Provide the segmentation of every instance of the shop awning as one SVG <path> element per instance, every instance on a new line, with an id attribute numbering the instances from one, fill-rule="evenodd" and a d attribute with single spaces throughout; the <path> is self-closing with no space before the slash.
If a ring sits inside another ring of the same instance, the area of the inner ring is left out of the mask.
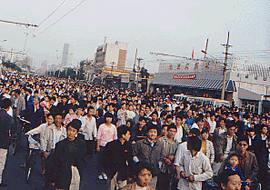
<path id="1" fill-rule="evenodd" d="M 242 88 L 238 88 L 238 98 L 241 99 L 250 100 L 261 101 L 261 96 L 263 95 L 247 90 Z"/>
<path id="2" fill-rule="evenodd" d="M 198 78 L 200 79 L 195 78 L 191 79 L 177 79 L 173 78 L 171 74 L 161 74 L 159 75 L 155 75 L 155 77 L 152 82 L 153 85 L 164 85 L 181 87 L 192 88 L 202 89 L 213 90 L 222 90 L 223 81 L 218 79 L 206 79 Z M 235 82 L 230 80 L 227 80 L 225 84 L 226 86 L 225 90 L 228 91 L 232 91 L 236 92 Z"/>

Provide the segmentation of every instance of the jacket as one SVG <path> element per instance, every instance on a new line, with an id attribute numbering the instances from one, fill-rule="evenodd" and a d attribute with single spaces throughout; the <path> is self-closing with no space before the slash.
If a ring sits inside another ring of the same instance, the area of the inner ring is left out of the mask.
<path id="1" fill-rule="evenodd" d="M 32 129 L 39 126 L 41 123 L 45 123 L 45 115 L 44 110 L 42 106 L 39 106 L 39 109 L 36 110 L 36 112 L 34 112 L 34 106 L 32 105 L 28 105 L 26 109 L 22 111 L 21 110 L 20 116 L 26 117 L 25 118 L 25 119 L 31 122 L 31 129 Z"/>
<path id="2" fill-rule="evenodd" d="M 227 146 L 227 132 L 223 132 L 225 133 L 219 134 L 221 135 L 217 138 L 215 147 L 216 153 L 216 161 L 218 162 L 220 161 L 220 157 L 222 154 L 223 156 Z M 230 151 L 234 151 L 236 150 L 237 142 L 237 138 L 235 134 L 233 137 L 232 147 Z"/>
<path id="3" fill-rule="evenodd" d="M 56 187 L 60 189 L 69 189 L 72 177 L 72 172 L 71 167 L 72 165 L 76 167 L 77 167 L 81 180 L 82 178 L 83 170 L 85 166 L 85 141 L 79 138 L 75 138 L 75 140 L 70 142 L 67 138 L 57 143 L 56 146 L 54 157 L 54 161 L 53 162 L 55 166 L 53 172 L 53 177 L 55 184 Z M 72 146 L 71 143 L 75 143 Z"/>
<path id="4" fill-rule="evenodd" d="M 45 129 L 45 131 L 41 137 L 41 150 L 44 151 L 48 152 L 49 155 L 51 151 L 51 150 L 55 148 L 54 145 L 55 147 L 53 140 L 54 136 L 53 132 L 53 128 L 56 126 L 54 125 L 51 126 Z M 62 133 L 60 137 L 60 141 L 66 138 L 67 137 L 66 128 L 62 127 L 60 128 L 62 129 L 60 129 Z"/>
<path id="5" fill-rule="evenodd" d="M 2 109 L 0 109 L 0 125 L 1 123 L 0 132 L 0 148 L 4 149 L 8 149 L 9 145 L 9 131 L 11 127 L 12 123 L 12 119 L 10 115 L 8 115 L 6 111 Z"/>
<path id="6" fill-rule="evenodd" d="M 131 171 L 134 164 L 133 160 L 132 147 L 130 142 L 125 142 L 122 146 L 122 143 L 118 140 L 114 140 L 114 141 L 107 143 L 103 152 L 100 158 L 101 165 L 102 165 L 105 172 L 110 179 L 112 179 L 116 172 L 118 172 L 118 178 L 122 181 L 127 180 L 130 176 L 131 178 L 130 171 Z"/>
<path id="7" fill-rule="evenodd" d="M 152 166 L 153 170 L 153 176 L 157 176 L 159 173 L 160 172 L 159 167 L 159 161 L 161 161 L 163 148 L 163 144 L 161 141 L 157 141 L 155 142 L 153 148 L 151 145 L 148 139 L 149 138 L 147 138 L 137 142 L 135 145 L 134 152 L 134 156 L 138 156 L 137 157 L 139 160 L 140 161 L 146 162 Z"/>

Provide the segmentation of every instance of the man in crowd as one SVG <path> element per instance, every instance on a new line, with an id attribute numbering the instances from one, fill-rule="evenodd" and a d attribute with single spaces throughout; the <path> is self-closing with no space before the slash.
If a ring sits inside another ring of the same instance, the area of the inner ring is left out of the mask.
<path id="1" fill-rule="evenodd" d="M 0 130 L 0 189 L 1 187 L 5 187 L 8 185 L 4 183 L 3 183 L 2 179 L 3 173 L 3 171 L 5 167 L 7 152 L 8 152 L 9 142 L 10 131 L 12 123 L 12 119 L 11 116 L 8 115 L 7 112 L 10 108 L 11 107 L 11 103 L 10 99 L 5 99 L 1 102 L 0 117 L 0 121 L 1 125 Z"/>
<path id="2" fill-rule="evenodd" d="M 134 161 L 137 162 L 141 161 L 149 163 L 153 168 L 153 176 L 152 180 L 150 184 L 154 187 L 156 188 L 157 182 L 157 177 L 159 173 L 159 161 L 161 161 L 163 146 L 162 142 L 157 140 L 157 137 L 158 131 L 155 125 L 149 125 L 147 128 L 147 138 L 144 139 L 137 142 L 134 149 Z"/>

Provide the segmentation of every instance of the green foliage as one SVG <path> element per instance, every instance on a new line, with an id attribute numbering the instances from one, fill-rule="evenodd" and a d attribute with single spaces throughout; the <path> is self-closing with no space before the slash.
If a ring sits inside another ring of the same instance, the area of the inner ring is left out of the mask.
<path id="1" fill-rule="evenodd" d="M 23 71 L 22 70 L 21 68 L 14 63 L 10 62 L 10 60 L 2 62 L 3 66 L 8 67 L 6 68 L 10 68 L 19 72 Z"/>

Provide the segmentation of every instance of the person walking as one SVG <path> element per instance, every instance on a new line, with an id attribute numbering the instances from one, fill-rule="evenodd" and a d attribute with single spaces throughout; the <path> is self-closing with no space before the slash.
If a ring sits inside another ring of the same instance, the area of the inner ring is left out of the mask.
<path id="1" fill-rule="evenodd" d="M 5 167 L 7 153 L 9 145 L 9 141 L 10 129 L 12 124 L 12 120 L 11 116 L 8 115 L 7 112 L 10 109 L 11 105 L 11 100 L 9 99 L 4 99 L 2 102 L 1 108 L 0 111 L 0 121 L 1 125 L 0 130 L 0 189 L 1 187 L 5 187 L 8 185 L 4 183 L 3 184 L 2 179 L 3 171 Z"/>
<path id="2" fill-rule="evenodd" d="M 83 170 L 85 166 L 85 143 L 83 139 L 76 137 L 81 127 L 81 121 L 77 119 L 72 120 L 67 126 L 67 138 L 61 141 L 56 144 L 54 162 L 55 165 L 53 175 L 53 185 L 59 190 L 79 190 L 80 184 L 80 179 L 82 178 Z"/>

